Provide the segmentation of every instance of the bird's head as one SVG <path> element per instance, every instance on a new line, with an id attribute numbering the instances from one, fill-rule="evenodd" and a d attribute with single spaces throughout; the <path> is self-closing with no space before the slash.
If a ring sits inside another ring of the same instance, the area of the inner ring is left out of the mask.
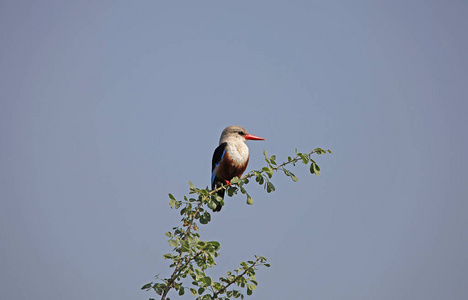
<path id="1" fill-rule="evenodd" d="M 247 133 L 246 129 L 242 127 L 238 126 L 229 126 L 223 130 L 220 140 L 220 144 L 224 142 L 230 141 L 235 142 L 244 142 L 247 140 L 264 140 L 263 138 Z"/>

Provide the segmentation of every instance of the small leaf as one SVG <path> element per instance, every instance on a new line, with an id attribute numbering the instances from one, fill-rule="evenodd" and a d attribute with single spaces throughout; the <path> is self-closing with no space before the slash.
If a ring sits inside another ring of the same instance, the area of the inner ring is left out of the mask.
<path id="1" fill-rule="evenodd" d="M 216 251 L 220 249 L 220 243 L 216 241 L 211 241 L 207 243 L 210 245 L 214 248 L 215 252 Z"/>
<path id="2" fill-rule="evenodd" d="M 168 242 L 170 246 L 175 247 L 179 246 L 179 242 L 177 240 L 173 239 L 170 239 L 172 240 L 168 240 L 170 241 Z"/>
<path id="3" fill-rule="evenodd" d="M 267 174 L 269 178 L 271 178 L 273 174 L 273 170 L 272 168 L 264 167 L 263 166 L 262 171 L 263 171 Z"/>
<path id="4" fill-rule="evenodd" d="M 252 205 L 253 204 L 253 200 L 247 193 L 247 200 L 246 202 L 248 205 Z"/>
<path id="5" fill-rule="evenodd" d="M 310 172 L 315 175 L 320 176 L 320 167 L 314 162 L 312 162 L 310 168 Z"/>
<path id="6" fill-rule="evenodd" d="M 144 290 L 152 287 L 152 283 L 147 283 L 149 284 L 146 284 L 140 289 Z"/>
<path id="7" fill-rule="evenodd" d="M 302 160 L 303 163 L 306 164 L 309 162 L 309 158 L 308 155 L 302 153 L 298 153 L 298 156 L 300 156 Z"/>
<path id="8" fill-rule="evenodd" d="M 206 212 L 200 216 L 200 223 L 203 224 L 208 224 L 211 220 L 211 215 L 207 212 Z"/>
<path id="9" fill-rule="evenodd" d="M 290 173 L 290 176 L 293 181 L 296 182 L 299 180 L 293 173 Z"/>
<path id="10" fill-rule="evenodd" d="M 176 200 L 176 199 L 170 192 L 169 195 L 170 199 Z"/>
<path id="11" fill-rule="evenodd" d="M 205 286 L 211 286 L 212 281 L 211 277 L 206 276 L 203 280 L 205 284 Z"/>
<path id="12" fill-rule="evenodd" d="M 182 241 L 181 244 L 181 249 L 179 249 L 183 252 L 189 252 L 190 248 L 189 242 L 187 241 Z"/>
<path id="13" fill-rule="evenodd" d="M 231 185 L 232 184 L 237 184 L 241 181 L 237 176 L 233 178 L 230 180 Z"/>
<path id="14" fill-rule="evenodd" d="M 241 186 L 239 188 L 242 194 L 246 194 L 246 190 Z"/>
<path id="15" fill-rule="evenodd" d="M 195 188 L 192 182 L 190 181 L 188 181 L 189 186 L 192 190 L 193 189 Z"/>
<path id="16" fill-rule="evenodd" d="M 276 165 L 276 156 L 274 155 L 273 154 L 270 158 L 270 160 L 271 164 Z"/>
<path id="17" fill-rule="evenodd" d="M 196 296 L 197 295 L 197 291 L 193 288 L 190 288 L 190 290 L 193 296 Z"/>
<path id="18" fill-rule="evenodd" d="M 174 199 L 170 199 L 169 202 L 171 208 L 175 208 L 176 202 L 178 202 Z"/>
<path id="19" fill-rule="evenodd" d="M 228 195 L 230 197 L 231 197 L 235 194 L 237 193 L 237 188 L 232 186 L 227 189 Z"/>
<path id="20" fill-rule="evenodd" d="M 213 201 L 209 201 L 208 203 L 208 207 L 211 209 L 215 209 L 217 206 L 217 204 Z"/>
<path id="21" fill-rule="evenodd" d="M 170 232 L 166 232 L 166 234 L 164 234 L 168 237 L 171 237 L 172 235 L 172 233 Z"/>
<path id="22" fill-rule="evenodd" d="M 275 191 L 275 187 L 274 186 L 271 182 L 267 182 L 266 185 L 267 193 L 269 193 L 273 191 Z"/>
<path id="23" fill-rule="evenodd" d="M 257 175 L 256 177 L 256 181 L 260 184 L 258 185 L 262 185 L 264 183 L 264 179 L 262 175 Z"/>
<path id="24" fill-rule="evenodd" d="M 179 296 L 180 296 L 184 295 L 185 291 L 184 292 L 184 287 L 181 286 L 179 290 Z"/>

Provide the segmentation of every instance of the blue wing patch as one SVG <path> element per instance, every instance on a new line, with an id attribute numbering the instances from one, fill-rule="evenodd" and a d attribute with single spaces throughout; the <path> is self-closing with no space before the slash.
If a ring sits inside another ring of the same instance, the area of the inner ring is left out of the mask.
<path id="1" fill-rule="evenodd" d="M 211 180 L 212 188 L 214 188 L 215 180 L 216 175 L 215 174 L 216 169 L 222 160 L 225 154 L 226 150 L 227 142 L 224 142 L 218 146 L 214 152 L 212 162 L 212 175 Z"/>

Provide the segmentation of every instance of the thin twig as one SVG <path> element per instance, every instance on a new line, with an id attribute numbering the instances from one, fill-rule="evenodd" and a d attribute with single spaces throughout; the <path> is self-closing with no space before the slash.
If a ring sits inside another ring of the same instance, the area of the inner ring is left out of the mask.
<path id="1" fill-rule="evenodd" d="M 223 294 L 229 286 L 235 283 L 239 278 L 243 277 L 246 272 L 256 266 L 257 263 L 260 259 L 260 257 L 258 257 L 255 262 L 252 263 L 251 266 L 244 270 L 245 271 L 234 278 L 234 279 L 221 289 L 217 292 L 213 294 L 212 299 L 217 299 L 217 297 L 219 294 Z"/>

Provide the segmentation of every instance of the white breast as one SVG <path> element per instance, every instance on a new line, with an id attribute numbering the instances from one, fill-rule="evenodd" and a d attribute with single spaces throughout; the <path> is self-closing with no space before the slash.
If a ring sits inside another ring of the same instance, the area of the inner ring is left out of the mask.
<path id="1" fill-rule="evenodd" d="M 246 163 L 249 157 L 249 150 L 247 146 L 244 142 L 232 143 L 228 143 L 226 147 L 228 148 L 226 149 L 229 154 L 230 158 L 232 159 L 235 164 L 241 165 Z"/>

